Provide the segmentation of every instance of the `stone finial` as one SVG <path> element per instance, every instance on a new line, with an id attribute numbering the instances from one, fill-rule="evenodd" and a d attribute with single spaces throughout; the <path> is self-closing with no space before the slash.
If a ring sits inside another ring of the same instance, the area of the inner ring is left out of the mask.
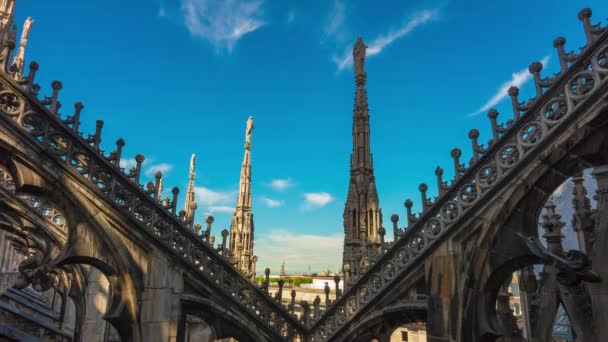
<path id="1" fill-rule="evenodd" d="M 419 186 L 419 190 L 421 194 L 421 198 L 423 206 L 423 211 L 425 211 L 432 206 L 432 201 L 430 201 L 427 197 L 428 185 L 425 183 L 421 183 Z"/>
<path id="2" fill-rule="evenodd" d="M 443 169 L 439 166 L 436 167 L 435 173 L 437 180 L 437 184 L 438 188 L 439 196 L 443 195 L 445 192 L 447 187 L 445 183 L 442 178 L 443 174 Z"/>
<path id="3" fill-rule="evenodd" d="M 479 149 L 478 139 L 480 134 L 478 130 L 476 129 L 471 129 L 468 134 L 468 137 L 471 139 L 473 156 L 473 160 L 476 161 L 479 159 L 479 153 L 480 147 Z"/>
<path id="4" fill-rule="evenodd" d="M 411 199 L 407 199 L 404 203 L 405 208 L 406 206 L 406 211 L 408 222 L 408 227 L 409 227 L 416 222 L 416 218 L 414 214 L 412 212 L 413 203 Z"/>
<path id="5" fill-rule="evenodd" d="M 290 294 L 291 298 L 291 301 L 289 307 L 289 312 L 292 314 L 294 314 L 295 310 L 295 304 L 296 292 L 293 288 Z"/>
<path id="6" fill-rule="evenodd" d="M 211 233 L 212 224 L 214 221 L 214 217 L 212 216 L 207 216 L 205 220 L 206 224 L 207 224 L 205 234 L 204 232 L 204 237 L 208 240 Z"/>
<path id="7" fill-rule="evenodd" d="M 60 81 L 56 80 L 51 83 L 51 84 L 53 91 L 51 98 L 50 106 L 49 110 L 54 114 L 59 115 L 58 111 L 59 107 L 58 98 L 59 93 L 62 88 L 62 84 Z"/>
<path id="8" fill-rule="evenodd" d="M 500 134 L 498 127 L 497 119 L 499 112 L 495 109 L 490 109 L 490 110 L 487 115 L 491 122 L 493 136 L 493 140 L 492 143 L 497 143 L 500 137 L 499 136 L 499 132 Z"/>
<path id="9" fill-rule="evenodd" d="M 79 101 L 74 104 L 74 108 L 75 108 L 74 114 L 70 120 L 72 125 L 72 130 L 73 128 L 74 132 L 78 133 L 79 128 L 80 124 L 80 116 L 81 112 L 84 107 L 83 103 Z"/>
<path id="10" fill-rule="evenodd" d="M 543 68 L 543 64 L 538 61 L 534 61 L 529 67 L 529 71 L 533 76 L 535 84 L 536 92 L 536 98 L 540 98 L 540 97 L 543 93 L 542 87 L 542 83 L 540 73 L 541 72 Z"/>
<path id="11" fill-rule="evenodd" d="M 393 226 L 394 238 L 396 241 L 399 237 L 399 230 L 398 225 L 399 217 L 397 214 L 393 214 L 392 216 L 391 214 L 391 221 Z"/>
<path id="12" fill-rule="evenodd" d="M 40 88 L 36 86 L 35 81 L 35 77 L 36 73 L 39 68 L 39 66 L 37 62 L 34 61 L 30 63 L 29 69 L 29 73 L 27 77 L 26 90 L 31 94 L 35 96 L 36 96 L 38 91 L 36 90 Z"/>
<path id="13" fill-rule="evenodd" d="M 310 321 L 310 308 L 309 304 L 306 300 L 302 300 L 300 303 L 300 307 L 302 308 L 301 318 L 302 322 L 305 327 L 309 327 Z"/>
<path id="14" fill-rule="evenodd" d="M 320 318 L 320 305 L 321 299 L 319 295 L 317 295 L 314 300 L 313 303 L 313 315 L 314 319 L 317 319 L 319 316 Z"/>
<path id="15" fill-rule="evenodd" d="M 565 47 L 566 39 L 563 37 L 558 37 L 554 40 L 553 44 L 554 48 L 556 48 L 560 65 L 560 74 L 564 73 L 568 68 L 567 53 L 566 55 Z"/>
<path id="16" fill-rule="evenodd" d="M 325 304 L 327 308 L 331 303 L 331 301 L 329 297 L 330 293 L 330 289 L 329 284 L 328 282 L 325 282 L 324 292 L 325 294 Z"/>
<path id="17" fill-rule="evenodd" d="M 509 95 L 511 99 L 511 103 L 514 116 L 514 120 L 515 120 L 519 119 L 520 115 L 520 108 L 518 96 L 519 96 L 519 88 L 515 86 L 511 86 L 508 91 L 508 95 Z"/>
<path id="18" fill-rule="evenodd" d="M 116 142 L 116 150 L 111 153 L 109 159 L 115 166 L 119 167 L 122 154 L 122 151 L 125 145 L 125 141 L 121 138 L 119 138 Z"/>
<path id="19" fill-rule="evenodd" d="M 177 200 L 179 192 L 179 188 L 177 187 L 173 187 L 172 190 L 173 198 L 171 201 L 171 210 L 172 214 L 176 215 L 177 205 Z"/>
<path id="20" fill-rule="evenodd" d="M 285 282 L 284 279 L 280 278 L 277 282 L 279 289 L 277 296 L 277 300 L 278 300 L 280 304 L 282 300 L 283 287 Z"/>
<path id="21" fill-rule="evenodd" d="M 590 19 L 592 15 L 592 10 L 589 8 L 584 8 L 579 11 L 578 15 L 578 19 L 583 22 L 583 27 L 584 29 L 587 42 L 587 47 L 594 42 L 593 27 L 593 26 L 590 21 Z"/>
<path id="22" fill-rule="evenodd" d="M 462 165 L 459 160 L 462 154 L 461 150 L 457 148 L 455 148 L 451 151 L 451 155 L 454 161 L 454 168 L 455 180 L 458 180 L 462 175 Z"/>
<path id="23" fill-rule="evenodd" d="M 221 233 L 222 237 L 222 241 L 221 246 L 222 254 L 224 254 L 226 249 L 226 244 L 227 238 L 229 234 L 229 232 L 227 229 L 223 229 Z"/>
<path id="24" fill-rule="evenodd" d="M 336 298 L 340 298 L 341 296 L 341 292 L 339 288 L 339 284 L 341 279 L 339 275 L 336 274 L 334 277 L 335 289 L 336 294 Z M 343 267 L 344 269 L 344 284 L 348 283 L 347 282 L 347 273 L 350 272 L 350 265 L 347 263 L 345 263 Z"/>

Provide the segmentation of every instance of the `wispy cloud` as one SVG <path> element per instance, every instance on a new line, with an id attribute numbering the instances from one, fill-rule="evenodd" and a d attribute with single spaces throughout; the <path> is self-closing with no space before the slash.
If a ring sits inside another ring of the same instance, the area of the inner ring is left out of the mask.
<path id="1" fill-rule="evenodd" d="M 266 206 L 270 208 L 276 208 L 282 206 L 284 202 L 280 200 L 277 200 L 266 197 L 262 197 L 261 199 Z"/>
<path id="2" fill-rule="evenodd" d="M 235 200 L 237 192 L 231 190 L 225 191 L 213 190 L 202 186 L 195 187 L 196 200 L 199 206 L 202 206 L 206 213 L 228 213 L 234 211 Z"/>
<path id="3" fill-rule="evenodd" d="M 412 16 L 406 23 L 396 30 L 392 30 L 387 33 L 380 36 L 373 40 L 368 46 L 366 52 L 366 56 L 369 57 L 380 54 L 384 49 L 400 38 L 408 35 L 417 27 L 439 18 L 439 9 L 427 9 L 419 12 Z M 336 64 L 339 70 L 343 70 L 348 67 L 352 66 L 353 62 L 352 55 L 352 47 L 349 47 L 341 56 L 337 56 L 333 58 L 334 63 Z"/>
<path id="4" fill-rule="evenodd" d="M 286 20 L 287 24 L 290 24 L 294 22 L 296 17 L 295 12 L 295 10 L 291 10 L 287 13 Z"/>
<path id="5" fill-rule="evenodd" d="M 276 178 L 278 179 L 273 179 L 267 184 L 273 189 L 279 191 L 283 191 L 287 189 L 293 187 L 294 183 L 290 178 L 282 179 Z"/>
<path id="6" fill-rule="evenodd" d="M 324 28 L 325 39 L 332 38 L 338 41 L 342 41 L 345 37 L 344 27 L 346 16 L 346 12 L 347 10 L 345 2 L 342 0 L 334 0 L 332 3 L 332 8 Z"/>
<path id="7" fill-rule="evenodd" d="M 273 274 L 278 274 L 281 262 L 285 261 L 287 274 L 291 274 L 307 271 L 309 264 L 313 273 L 330 268 L 334 272 L 340 268 L 342 255 L 343 235 L 339 233 L 328 235 L 300 234 L 287 230 L 272 230 L 265 234 L 260 234 L 256 236 L 256 243 L 265 247 L 259 248 L 255 251 L 259 258 L 258 269 L 262 270 L 266 267 L 270 267 Z"/>
<path id="8" fill-rule="evenodd" d="M 320 208 L 328 204 L 334 200 L 332 195 L 326 192 L 320 192 L 316 193 L 304 193 L 304 204 L 303 209 L 315 209 Z"/>
<path id="9" fill-rule="evenodd" d="M 219 50 L 224 49 L 230 53 L 233 49 L 237 41 L 247 34 L 252 32 L 258 29 L 264 25 L 262 6 L 264 0 L 180 0 L 184 24 L 192 35 L 207 40 Z"/>
<path id="10" fill-rule="evenodd" d="M 148 177 L 153 177 L 157 171 L 159 171 L 165 176 L 173 169 L 173 165 L 166 163 L 161 163 L 157 164 L 151 165 L 145 168 L 144 174 Z"/>
<path id="11" fill-rule="evenodd" d="M 519 88 L 532 79 L 532 74 L 529 73 L 528 68 L 525 68 L 521 70 L 512 74 L 511 80 L 505 82 L 501 85 L 497 91 L 485 104 L 476 111 L 468 115 L 471 116 L 475 116 L 487 111 L 503 100 L 508 96 L 508 90 L 512 85 Z M 545 67 L 549 61 L 550 56 L 546 56 L 540 61 Z"/>

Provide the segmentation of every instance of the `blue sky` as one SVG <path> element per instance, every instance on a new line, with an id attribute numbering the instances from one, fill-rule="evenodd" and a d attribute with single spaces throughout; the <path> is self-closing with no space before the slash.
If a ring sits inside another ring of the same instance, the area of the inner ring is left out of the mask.
<path id="1" fill-rule="evenodd" d="M 568 51 L 584 45 L 584 34 L 576 13 L 585 6 L 594 9 L 594 23 L 608 16 L 608 4 L 604 1 L 511 1 L 507 2 L 465 1 L 365 1 L 177 0 L 18 1 L 16 19 L 19 24 L 28 16 L 35 18 L 25 59 L 41 63 L 38 80 L 48 96 L 52 79 L 62 80 L 62 114 L 72 114 L 74 101 L 84 101 L 82 132 L 93 133 L 96 119 L 105 120 L 102 147 L 110 152 L 119 136 L 127 140 L 123 155 L 130 159 L 139 152 L 147 157 L 144 169 L 149 177 L 156 169 L 164 170 L 166 189 L 177 184 L 185 193 L 190 154 L 197 154 L 198 220 L 210 212 L 215 216 L 214 233 L 229 227 L 242 159 L 245 123 L 249 115 L 254 115 L 253 151 L 253 201 L 256 230 L 255 252 L 260 256 L 259 268 L 270 266 L 275 273 L 284 259 L 289 272 L 304 271 L 310 263 L 315 270 L 340 267 L 343 236 L 342 214 L 348 183 L 354 84 L 349 54 L 358 35 L 368 44 L 367 72 L 375 171 L 385 227 L 391 229 L 390 214 L 397 213 L 404 219 L 403 201 L 408 197 L 420 204 L 419 183 L 428 182 L 430 195 L 435 193 L 435 166 L 442 165 L 447 180 L 453 175 L 449 150 L 460 146 L 466 161 L 470 155 L 469 129 L 479 128 L 483 142 L 492 134 L 485 112 L 493 106 L 510 118 L 509 101 L 503 101 L 506 88 L 513 83 L 521 85 L 521 99 L 528 98 L 532 89 L 526 67 L 535 60 L 545 63 L 544 75 L 558 71 L 552 42 L 558 35 L 566 36 Z"/>

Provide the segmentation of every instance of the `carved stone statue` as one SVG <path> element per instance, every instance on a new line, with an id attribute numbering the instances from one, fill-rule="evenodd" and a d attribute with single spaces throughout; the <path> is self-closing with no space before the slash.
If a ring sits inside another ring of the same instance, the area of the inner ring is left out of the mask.
<path id="1" fill-rule="evenodd" d="M 254 126 L 253 124 L 253 120 L 252 116 L 250 116 L 247 121 L 246 132 L 246 143 L 250 143 L 250 141 L 253 131 Z"/>
<path id="2" fill-rule="evenodd" d="M 355 69 L 355 76 L 361 75 L 364 74 L 364 61 L 366 53 L 366 49 L 367 47 L 364 43 L 361 37 L 359 37 L 354 47 L 353 52 L 353 57 Z"/>

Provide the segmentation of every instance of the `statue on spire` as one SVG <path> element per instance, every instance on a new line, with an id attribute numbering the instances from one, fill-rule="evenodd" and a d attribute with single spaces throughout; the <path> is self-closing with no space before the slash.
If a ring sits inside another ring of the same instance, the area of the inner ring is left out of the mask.
<path id="1" fill-rule="evenodd" d="M 195 197 L 195 183 L 194 185 L 195 177 L 195 154 L 192 154 L 190 162 L 189 177 L 189 182 L 186 197 L 185 206 L 184 210 L 186 214 L 185 217 L 185 224 L 192 225 L 194 221 L 194 217 L 196 209 L 197 209 L 197 205 Z"/>
<path id="2" fill-rule="evenodd" d="M 365 75 L 364 66 L 366 51 L 367 46 L 364 43 L 361 37 L 359 37 L 353 49 L 353 57 L 355 69 L 355 78 L 361 75 Z"/>
<path id="3" fill-rule="evenodd" d="M 251 141 L 250 141 L 253 131 L 254 126 L 253 123 L 253 119 L 250 115 L 247 121 L 246 132 L 246 145 L 250 145 L 251 143 Z"/>

